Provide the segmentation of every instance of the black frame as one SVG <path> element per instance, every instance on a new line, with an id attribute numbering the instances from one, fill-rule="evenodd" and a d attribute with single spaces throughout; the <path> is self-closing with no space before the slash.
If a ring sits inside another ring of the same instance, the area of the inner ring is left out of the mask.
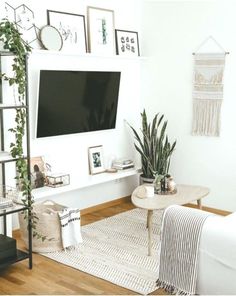
<path id="1" fill-rule="evenodd" d="M 139 33 L 135 31 L 131 31 L 125 30 L 115 29 L 116 48 L 116 53 L 117 55 L 130 56 L 140 56 L 139 41 L 138 34 Z M 132 34 L 133 34 L 136 40 L 136 46 L 137 54 L 136 51 L 133 55 L 132 53 L 127 54 L 127 55 L 122 53 L 119 46 L 118 33 L 119 32 L 124 32 L 124 34 L 125 36 L 125 33 Z"/>
<path id="2" fill-rule="evenodd" d="M 88 52 L 87 41 L 86 29 L 85 20 L 85 16 L 83 15 L 71 13 L 59 11 L 51 10 L 47 10 L 47 21 L 48 25 L 52 25 L 52 26 L 56 27 L 56 29 L 60 31 L 54 24 L 50 24 L 50 13 L 54 13 L 74 16 L 81 17 L 83 20 L 84 35 L 85 49 L 85 53 L 87 53 Z M 64 39 L 62 35 L 63 43 L 64 45 Z"/>

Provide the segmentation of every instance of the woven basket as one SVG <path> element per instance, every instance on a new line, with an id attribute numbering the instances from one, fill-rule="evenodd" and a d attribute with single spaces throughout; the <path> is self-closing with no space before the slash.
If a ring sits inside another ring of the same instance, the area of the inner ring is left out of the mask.
<path id="1" fill-rule="evenodd" d="M 47 237 L 46 241 L 42 241 L 42 239 L 32 238 L 32 251 L 41 253 L 46 252 L 51 252 L 61 250 L 63 249 L 62 245 L 61 236 L 61 230 L 59 218 L 57 212 L 62 210 L 67 207 L 58 204 L 53 201 L 46 201 L 42 203 L 34 204 L 33 209 L 39 219 L 37 221 L 36 229 L 39 234 Z M 21 236 L 28 249 L 28 238 L 27 221 L 24 217 L 24 213 L 19 213 L 19 222 L 20 226 Z"/>

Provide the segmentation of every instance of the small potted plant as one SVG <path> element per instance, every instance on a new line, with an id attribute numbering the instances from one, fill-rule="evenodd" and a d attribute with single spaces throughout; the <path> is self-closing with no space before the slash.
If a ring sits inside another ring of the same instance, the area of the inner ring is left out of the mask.
<path id="1" fill-rule="evenodd" d="M 169 170 L 171 157 L 176 145 L 176 140 L 171 144 L 169 141 L 167 134 L 166 136 L 167 121 L 163 121 L 165 115 L 156 114 L 153 119 L 151 123 L 149 123 L 147 117 L 145 109 L 141 114 L 142 120 L 141 137 L 138 133 L 132 126 L 130 126 L 133 131 L 135 137 L 136 143 L 134 143 L 136 149 L 139 153 L 141 157 L 142 171 L 140 178 L 140 183 L 148 183 L 159 182 L 167 175 Z"/>

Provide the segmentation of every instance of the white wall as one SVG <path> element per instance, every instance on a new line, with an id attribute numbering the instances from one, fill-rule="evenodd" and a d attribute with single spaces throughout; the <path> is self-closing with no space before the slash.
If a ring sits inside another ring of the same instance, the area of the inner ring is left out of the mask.
<path id="1" fill-rule="evenodd" d="M 128 59 L 93 57 L 82 57 L 71 55 L 40 53 L 36 51 L 31 56 L 29 60 L 29 88 L 30 102 L 31 140 L 31 151 L 32 156 L 44 156 L 45 160 L 50 163 L 55 171 L 61 171 L 67 173 L 76 174 L 79 183 L 82 177 L 89 174 L 88 165 L 88 147 L 98 145 L 104 145 L 105 163 L 107 163 L 111 157 L 127 157 L 134 158 L 133 138 L 130 130 L 124 122 L 124 119 L 128 120 L 132 125 L 137 126 L 137 120 L 140 110 L 140 62 L 136 59 Z M 39 71 L 41 69 L 107 70 L 117 70 L 122 72 L 118 107 L 117 122 L 116 130 L 86 133 L 74 135 L 62 136 L 43 139 L 35 139 L 35 133 L 36 111 Z M 141 7 L 141 1 L 134 0 L 124 1 L 107 0 L 95 1 L 96 0 L 41 1 L 25 0 L 24 3 L 34 11 L 36 25 L 40 28 L 47 24 L 47 18 L 46 9 L 55 10 L 72 13 L 82 14 L 86 16 L 87 6 L 92 6 L 110 9 L 114 10 L 115 16 L 115 28 L 139 31 Z M 66 193 L 50 197 L 57 202 L 70 206 L 76 206 L 80 208 L 84 208 L 129 195 L 137 185 L 138 180 L 137 176 L 123 179 L 119 182 L 112 182 Z M 23 2 L 22 0 L 8 1 L 11 6 L 16 7 Z M 0 17 L 4 16 L 4 1 L 0 0 Z M 34 46 L 38 47 L 37 43 Z"/>
<path id="2" fill-rule="evenodd" d="M 210 187 L 211 194 L 203 201 L 205 205 L 231 211 L 236 211 L 236 139 L 235 135 L 236 119 L 235 113 L 236 105 L 236 90 L 235 86 L 236 68 L 236 41 L 235 36 L 236 20 L 235 15 L 236 5 L 235 1 L 221 1 L 146 1 L 145 8 L 143 12 L 144 18 L 142 49 L 144 55 L 150 56 L 148 64 L 145 68 L 145 81 L 143 85 L 143 102 L 151 116 L 156 112 L 163 112 L 168 120 L 168 132 L 172 140 L 177 139 L 177 147 L 172 160 L 171 172 L 178 183 L 202 185 Z M 212 35 L 230 54 L 226 57 L 224 98 L 222 109 L 222 121 L 221 134 L 219 138 L 209 137 L 191 137 L 192 109 L 192 84 L 193 62 L 192 53 L 208 35 Z"/>

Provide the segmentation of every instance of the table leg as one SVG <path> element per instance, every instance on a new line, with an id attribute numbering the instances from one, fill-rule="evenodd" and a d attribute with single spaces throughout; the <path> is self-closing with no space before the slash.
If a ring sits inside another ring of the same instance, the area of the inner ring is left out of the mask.
<path id="1" fill-rule="evenodd" d="M 152 249 L 153 237 L 152 224 L 153 210 L 148 210 L 147 222 L 148 228 L 148 256 L 151 256 L 152 254 Z"/>
<path id="2" fill-rule="evenodd" d="M 198 199 L 197 201 L 198 207 L 201 211 L 202 209 L 202 203 L 201 199 Z"/>

